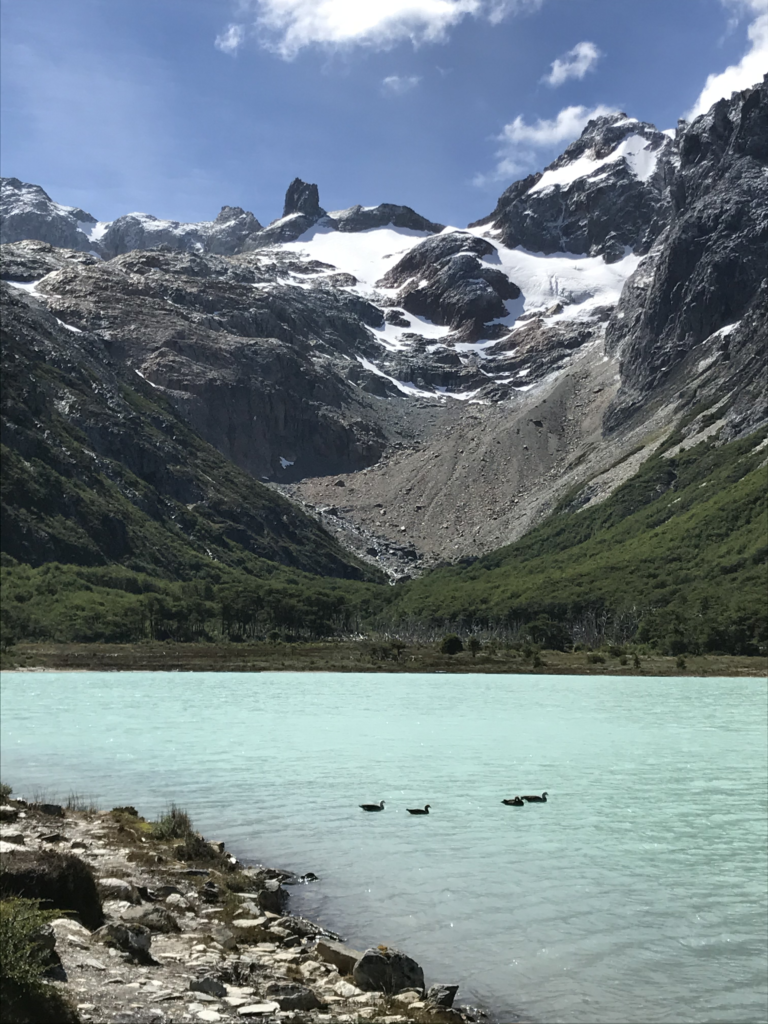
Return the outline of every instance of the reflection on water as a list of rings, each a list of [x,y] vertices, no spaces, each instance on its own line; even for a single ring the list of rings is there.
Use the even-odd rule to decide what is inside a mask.
[[[151,817],[173,800],[188,808],[197,826],[244,858],[316,872],[321,881],[293,889],[293,908],[342,931],[355,946],[381,942],[402,946],[422,963],[429,981],[460,982],[462,998],[545,1022],[759,1022],[768,1018],[766,987],[766,690],[759,680],[302,674],[5,673],[2,686],[2,776],[20,793],[42,786],[63,795],[73,789],[107,806],[130,803]],[[548,803],[508,808],[501,799],[548,790]],[[357,805],[385,799],[385,811],[366,815]],[[432,804],[429,816],[410,816],[405,808]]]

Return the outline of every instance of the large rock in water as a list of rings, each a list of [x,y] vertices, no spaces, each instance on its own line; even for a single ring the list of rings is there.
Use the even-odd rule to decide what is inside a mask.
[[[369,948],[355,964],[352,973],[355,984],[364,991],[376,991],[393,994],[405,989],[415,989],[422,992],[424,988],[424,976],[422,968],[410,957],[395,948],[382,946],[378,948]]]

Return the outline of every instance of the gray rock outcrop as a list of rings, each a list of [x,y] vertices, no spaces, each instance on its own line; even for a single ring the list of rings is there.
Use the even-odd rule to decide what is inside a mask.
[[[352,973],[355,984],[365,992],[375,991],[394,994],[402,990],[413,989],[424,991],[424,977],[422,968],[411,957],[392,947],[368,948],[355,964]]]
[[[502,272],[480,261],[483,256],[495,256],[496,248],[485,239],[461,231],[428,237],[408,252],[379,282],[382,287],[399,289],[397,302],[410,313],[427,318],[436,324],[449,326],[458,330],[464,329],[469,340],[479,336],[484,324],[507,315],[504,300],[518,298],[521,290]]]
[[[64,206],[53,201],[43,188],[38,185],[22,182],[14,177],[0,178],[0,243],[16,242],[26,239],[36,239],[61,248],[88,251],[96,248],[89,235],[98,222],[94,217],[79,208]]]
[[[617,426],[674,377],[675,369],[709,339],[721,378],[723,365],[731,361],[726,377],[732,378],[739,362],[754,367],[765,322],[765,296],[768,273],[768,75],[760,85],[722,100],[678,133],[680,163],[673,189],[674,206],[670,223],[626,285],[606,330],[606,350],[621,354],[622,389],[606,420],[609,427]],[[759,380],[745,370],[744,381],[755,406],[764,409]],[[754,320],[754,330],[743,329]]]
[[[543,171],[514,183],[502,194],[493,213],[470,226],[487,225],[495,229],[501,242],[508,247],[521,246],[529,251],[547,253],[564,252],[604,256],[608,262],[623,257],[626,246],[637,252],[646,252],[668,221],[672,206],[670,191],[676,159],[675,142],[652,125],[633,119],[622,113],[597,118],[589,122],[578,139]]]

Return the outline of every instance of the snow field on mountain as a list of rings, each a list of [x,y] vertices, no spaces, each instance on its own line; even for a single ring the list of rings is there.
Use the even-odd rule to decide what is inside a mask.
[[[629,251],[620,261],[608,264],[600,256],[592,257],[567,253],[532,253],[519,247],[512,250],[498,244],[496,253],[483,257],[484,261],[501,269],[521,289],[523,306],[520,310],[520,299],[507,303],[509,315],[499,322],[513,325],[520,312],[544,311],[560,302],[565,307],[562,312],[549,318],[554,321],[577,319],[588,316],[597,307],[616,305],[625,282],[638,266],[642,258]]]
[[[430,232],[389,226],[357,232],[340,232],[328,227],[315,225],[293,242],[282,243],[280,247],[283,251],[306,255],[310,258],[331,264],[341,271],[353,274],[358,280],[357,291],[366,296],[374,287],[376,282],[409,250],[424,238],[429,237]]]
[[[625,139],[606,157],[599,159],[589,155],[585,155],[563,166],[545,171],[541,178],[526,194],[531,195],[545,190],[556,185],[566,188],[580,178],[590,176],[600,169],[624,159],[632,173],[641,181],[649,180],[655,169],[660,149],[652,150],[650,141],[640,135],[632,135]]]

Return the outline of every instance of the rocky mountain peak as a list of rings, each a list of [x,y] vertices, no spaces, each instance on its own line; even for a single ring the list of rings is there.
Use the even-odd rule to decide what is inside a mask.
[[[306,183],[297,177],[290,184],[286,193],[283,214],[283,218],[298,213],[310,218],[318,219],[324,215],[325,211],[320,207],[318,185]]]
[[[667,222],[671,211],[670,186],[678,156],[673,138],[649,124],[620,113],[595,118],[586,125],[580,137],[543,171],[512,184],[501,196],[494,213],[471,226],[488,225],[507,247],[521,246],[530,251],[549,254],[557,252],[603,256],[607,263],[622,259],[628,248],[635,252],[646,253]]]

